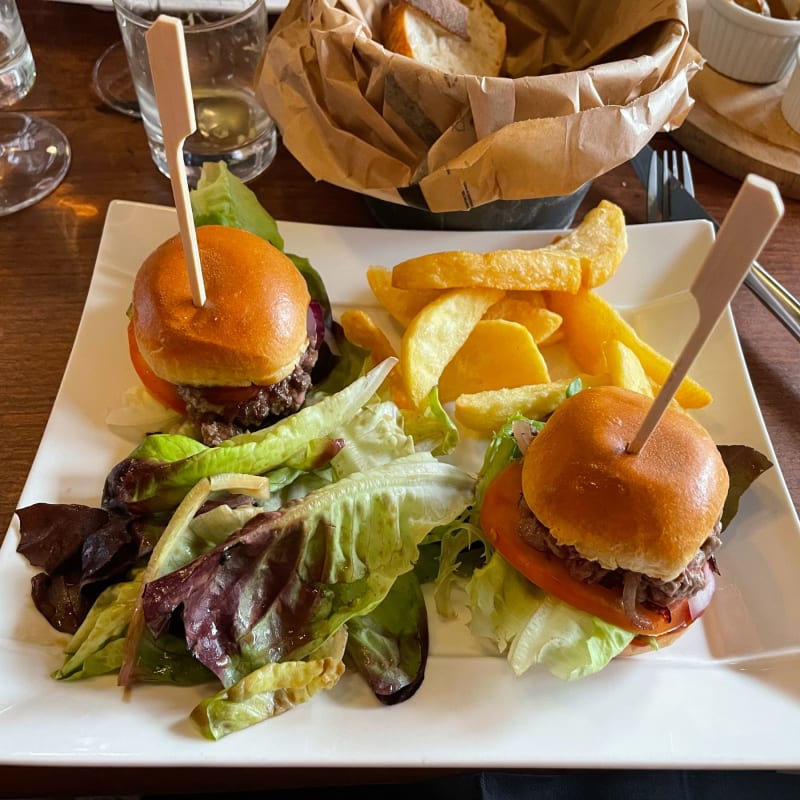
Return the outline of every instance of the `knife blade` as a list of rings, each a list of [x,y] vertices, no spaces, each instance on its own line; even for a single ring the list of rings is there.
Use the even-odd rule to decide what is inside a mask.
[[[800,339],[800,302],[761,266],[757,262],[753,262],[744,279],[744,283],[754,294],[799,341]],[[668,183],[670,199],[670,219],[674,221],[679,220],[709,220],[717,231],[720,225],[699,202],[685,189],[681,183],[671,176]],[[650,145],[647,145],[630,161],[639,180],[646,189],[651,160],[655,152]]]

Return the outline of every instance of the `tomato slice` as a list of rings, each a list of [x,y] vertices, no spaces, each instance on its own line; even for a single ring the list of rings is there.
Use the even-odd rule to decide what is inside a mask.
[[[157,376],[150,368],[144,359],[137,345],[131,321],[128,326],[128,342],[131,361],[136,372],[146,389],[153,397],[164,405],[182,414],[186,414],[186,407],[184,402],[178,394],[175,385]]]
[[[667,621],[663,616],[640,605],[637,610],[651,624],[651,628],[641,628],[633,624],[623,610],[621,589],[611,589],[595,584],[583,583],[572,578],[561,560],[551,554],[540,552],[525,543],[516,531],[520,519],[519,502],[522,490],[522,461],[518,460],[507,466],[492,483],[486,492],[480,518],[482,528],[497,551],[516,569],[541,589],[557,597],[577,609],[585,611],[624,629],[649,636],[659,636],[686,626],[692,622],[688,600],[681,600],[670,606],[671,621]]]

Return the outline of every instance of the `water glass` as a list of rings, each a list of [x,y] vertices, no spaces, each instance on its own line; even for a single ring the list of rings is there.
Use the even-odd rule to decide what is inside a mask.
[[[189,184],[195,187],[204,161],[225,161],[230,171],[244,181],[254,178],[270,164],[276,152],[276,132],[274,123],[259,103],[255,92],[268,29],[266,0],[115,0],[114,5],[152,157],[159,170],[168,176],[163,136],[155,99],[145,37],[150,26],[161,13],[176,17],[183,22],[188,64],[198,130],[185,141],[184,158]]]
[[[14,0],[0,0],[0,106],[12,105],[25,96],[33,86],[36,76],[33,56],[24,32],[19,14]]]

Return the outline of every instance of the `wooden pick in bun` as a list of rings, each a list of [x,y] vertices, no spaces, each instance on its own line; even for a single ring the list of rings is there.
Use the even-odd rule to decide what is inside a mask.
[[[719,543],[720,518],[729,486],[729,476],[715,443],[700,424],[680,410],[669,408],[638,455],[626,452],[652,401],[642,395],[614,387],[595,387],[581,391],[562,403],[529,445],[522,463],[511,464],[488,489],[481,513],[481,525],[500,554],[539,587],[570,604],[639,635],[658,638],[661,646],[683,631],[705,610],[714,588],[714,550]]]
[[[145,259],[135,278],[130,316],[129,341],[133,363],[146,387],[162,402],[187,413],[201,423],[216,422],[216,433],[202,437],[211,443],[242,431],[259,427],[267,416],[278,416],[298,409],[310,384],[309,372],[316,360],[316,342],[309,342],[309,293],[306,282],[288,256],[260,237],[240,229],[211,225],[196,229],[207,299],[201,308],[193,304],[180,236],[167,240]]]

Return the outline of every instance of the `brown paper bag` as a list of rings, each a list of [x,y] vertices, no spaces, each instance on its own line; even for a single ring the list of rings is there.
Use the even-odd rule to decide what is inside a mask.
[[[689,45],[686,0],[488,0],[507,28],[508,44],[503,77],[491,78],[447,74],[386,50],[380,42],[380,14],[384,0],[292,0],[270,34],[258,93],[278,126],[286,146],[315,178],[382,199],[442,212],[467,210],[494,200],[520,200],[567,194],[636,154],[656,132],[680,125],[692,106],[687,83],[703,62]]]

